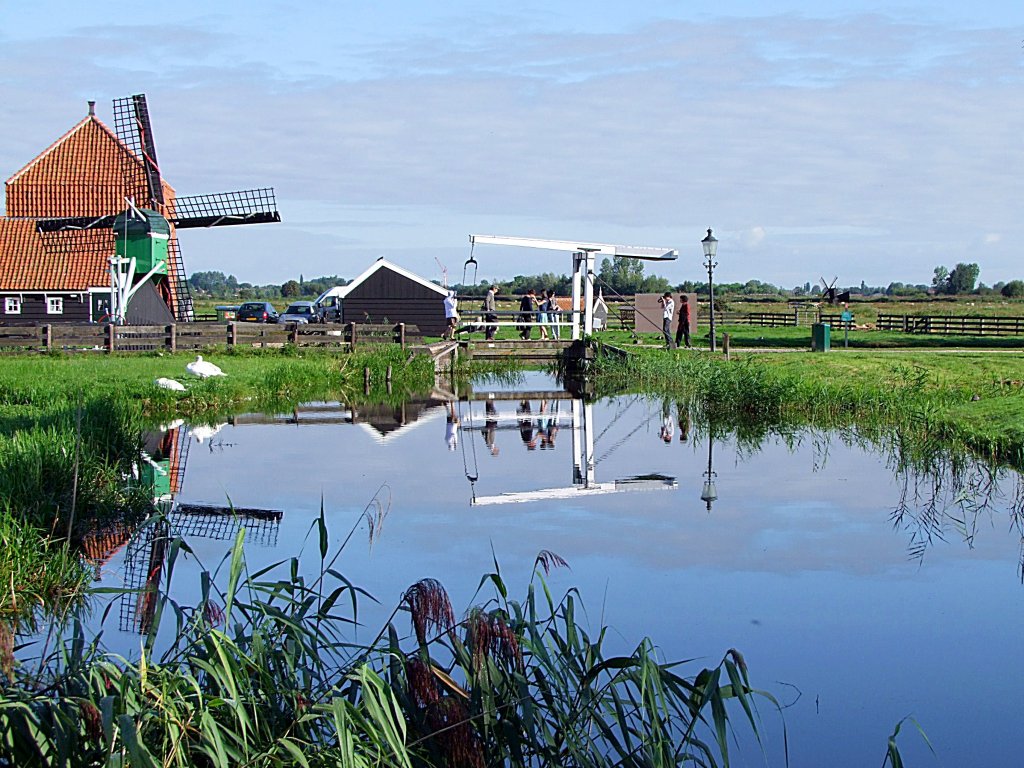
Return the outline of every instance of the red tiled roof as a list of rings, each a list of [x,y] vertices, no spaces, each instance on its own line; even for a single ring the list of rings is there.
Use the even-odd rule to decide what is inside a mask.
[[[115,522],[104,527],[97,528],[86,533],[82,538],[81,546],[87,561],[97,568],[108,563],[115,554],[128,543],[133,532],[128,526],[121,522]]]
[[[114,252],[113,232],[107,229],[39,235],[35,219],[67,217],[100,217],[119,213],[125,209],[125,197],[131,197],[140,202],[148,200],[143,163],[119,141],[116,134],[90,114],[9,179],[6,184],[6,219],[0,217],[0,290],[31,290],[78,291],[109,284],[107,260]],[[174,189],[163,182],[165,200],[170,204],[174,197]]]
[[[59,217],[100,216],[123,210],[126,195],[140,201],[146,198],[145,180],[141,161],[132,154],[105,125],[90,114],[6,182],[6,215],[10,217],[41,218]]]
[[[41,290],[66,291],[83,291],[90,287],[106,286],[110,283],[107,260],[114,252],[114,239],[112,230],[107,229],[48,234],[44,236],[55,240],[49,249],[36,228],[36,221],[31,219],[0,219],[0,290],[28,291]]]

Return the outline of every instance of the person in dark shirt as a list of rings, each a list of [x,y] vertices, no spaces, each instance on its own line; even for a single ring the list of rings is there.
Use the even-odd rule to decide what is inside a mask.
[[[690,321],[688,297],[686,294],[680,294],[680,306],[678,318],[678,324],[675,339],[676,346],[679,347],[684,341],[686,349],[691,347],[690,332]]]

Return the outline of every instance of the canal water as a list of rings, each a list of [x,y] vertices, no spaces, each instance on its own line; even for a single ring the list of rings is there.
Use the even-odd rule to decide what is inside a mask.
[[[915,765],[1020,765],[1024,611],[1020,566],[1022,489],[1016,473],[992,473],[972,464],[926,472],[900,469],[898,457],[851,434],[809,432],[741,441],[726,432],[713,439],[672,402],[636,396],[611,397],[588,405],[561,392],[548,377],[530,374],[509,384],[477,383],[471,399],[447,403],[440,395],[395,406],[354,409],[339,403],[314,403],[278,416],[247,415],[219,425],[175,425],[150,437],[149,459],[178,511],[170,517],[172,532],[184,535],[195,554],[175,563],[174,598],[186,604],[196,599],[200,567],[215,569],[229,549],[238,524],[216,512],[228,504],[248,510],[246,557],[251,570],[301,554],[310,573],[320,567],[314,525],[323,507],[335,547],[356,528],[336,567],[380,602],[361,604],[362,638],[371,639],[408,586],[427,576],[445,584],[458,613],[471,605],[482,575],[498,562],[512,597],[523,597],[537,553],[550,549],[570,564],[547,577],[554,593],[579,588],[591,628],[610,625],[612,648],[627,652],[645,635],[653,639],[666,660],[691,659],[690,674],[717,663],[730,647],[742,651],[755,686],[773,693],[785,707],[781,716],[766,703],[760,707],[769,765],[783,765],[782,723],[788,731],[790,763],[796,767],[881,765],[889,733],[908,714],[921,724],[939,757],[935,759],[909,721],[900,736],[901,751]],[[142,585],[161,555],[141,536],[111,553],[97,569],[102,585]],[[105,644],[126,654],[138,646],[139,605],[112,605],[104,630]],[[361,518],[367,505],[387,511],[371,542]],[[764,764],[756,747],[743,738],[741,765]]]

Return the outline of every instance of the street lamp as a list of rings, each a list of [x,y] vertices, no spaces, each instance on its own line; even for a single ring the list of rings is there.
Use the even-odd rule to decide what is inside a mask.
[[[707,511],[710,512],[712,508],[712,503],[717,500],[717,491],[715,481],[717,473],[713,471],[712,465],[713,443],[713,438],[710,433],[709,428],[708,441],[708,470],[704,473],[705,479],[701,499],[705,502]]]
[[[717,251],[718,240],[712,234],[712,229],[708,228],[706,237],[702,240],[702,244],[705,261],[704,265],[708,271],[709,291],[710,323],[710,348],[711,352],[716,352],[716,343],[714,309],[713,276],[713,270],[717,265],[715,259]]]

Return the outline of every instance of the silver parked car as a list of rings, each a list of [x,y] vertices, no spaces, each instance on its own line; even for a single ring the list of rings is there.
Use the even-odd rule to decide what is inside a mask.
[[[298,301],[292,303],[284,312],[279,315],[278,323],[298,323],[303,324],[321,322],[313,301]]]

